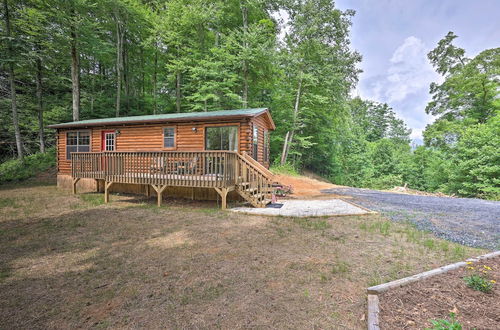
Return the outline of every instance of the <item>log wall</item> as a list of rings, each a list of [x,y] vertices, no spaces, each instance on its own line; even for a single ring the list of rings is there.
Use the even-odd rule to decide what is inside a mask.
[[[270,127],[270,123],[265,114],[252,118],[243,118],[240,120],[209,122],[163,123],[159,124],[123,125],[100,127],[83,128],[77,130],[87,130],[91,132],[91,139],[90,143],[92,152],[100,152],[102,148],[102,132],[119,130],[120,134],[116,138],[116,151],[205,151],[205,127],[210,126],[218,126],[222,125],[239,127],[239,144],[238,148],[239,152],[245,151],[249,154],[252,154],[252,129],[253,125],[257,125],[259,129],[259,146],[258,161],[268,168],[270,162],[264,162],[263,145],[264,147],[264,130]],[[66,159],[66,133],[76,129],[59,129],[57,134],[58,142],[57,152],[58,168],[58,173],[71,175],[71,161]],[[163,148],[163,127],[176,127],[176,143],[174,148]],[[192,129],[196,127],[196,131]]]

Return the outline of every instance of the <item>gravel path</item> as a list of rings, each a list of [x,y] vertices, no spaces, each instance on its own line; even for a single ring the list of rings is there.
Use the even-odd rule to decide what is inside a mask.
[[[383,214],[394,221],[401,222],[411,221],[419,229],[431,231],[439,237],[469,246],[500,250],[500,202],[482,200],[480,199],[456,198],[410,195],[355,188],[334,188],[321,191],[326,193],[353,197],[347,200]]]

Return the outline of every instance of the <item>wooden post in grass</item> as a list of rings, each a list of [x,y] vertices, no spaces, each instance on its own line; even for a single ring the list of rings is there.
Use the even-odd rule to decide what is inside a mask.
[[[75,194],[76,194],[76,186],[78,182],[81,179],[79,178],[73,178],[72,183],[72,193]]]
[[[105,182],[104,200],[105,203],[107,203],[109,202],[109,189],[113,183],[114,182]]]
[[[163,191],[167,188],[167,185],[151,185],[156,192],[157,194],[157,204],[159,208],[161,206],[162,198]]]
[[[227,194],[232,190],[234,190],[234,187],[224,188],[220,188],[214,187],[214,188],[221,197],[222,201],[221,202],[221,207],[222,209],[226,209],[227,207]]]

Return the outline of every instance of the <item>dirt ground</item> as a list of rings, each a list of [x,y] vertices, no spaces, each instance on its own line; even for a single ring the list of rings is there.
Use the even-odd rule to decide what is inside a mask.
[[[112,195],[110,204],[103,204],[102,194],[71,195],[68,191],[57,189],[51,182],[30,182],[0,187],[0,328],[129,328],[337,328],[362,329],[366,327],[366,287],[434,268],[441,265],[484,253],[478,250],[439,240],[408,225],[396,224],[376,215],[310,219],[285,217],[275,218],[237,214],[216,209],[213,202],[198,202],[182,200],[167,200],[162,208],[156,208],[154,198],[149,200],[141,196]]]
[[[461,323],[464,329],[500,329],[500,257],[477,262],[468,267],[474,267],[474,271],[466,267],[420,281],[398,289],[392,290],[380,296],[380,323],[381,329],[421,329],[431,327],[431,320],[450,319],[449,314],[453,312],[457,321]],[[468,288],[462,277],[471,275],[471,271],[487,272],[487,278],[496,282],[493,286],[493,290],[488,294]]]
[[[286,198],[293,199],[331,199],[337,197],[330,194],[324,194],[320,191],[324,189],[338,188],[343,187],[325,181],[318,177],[306,176],[295,176],[283,175],[277,174],[279,175],[275,175],[275,180],[285,185],[291,185],[293,188],[293,193]]]

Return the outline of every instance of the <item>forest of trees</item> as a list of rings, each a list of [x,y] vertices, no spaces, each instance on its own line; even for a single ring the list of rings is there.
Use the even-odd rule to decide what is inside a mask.
[[[444,77],[444,83],[430,85],[432,100],[424,110],[438,119],[424,131],[424,146],[410,148],[410,130],[388,105],[352,97],[351,92],[357,85],[361,55],[350,47],[349,35],[353,10],[341,11],[329,0],[54,0],[1,0],[0,92],[0,166],[0,183],[8,174],[1,166],[12,172],[14,157],[20,162],[37,153],[50,152],[54,145],[54,131],[44,129],[48,124],[83,119],[149,114],[261,107],[269,107],[277,127],[271,138],[271,156],[277,166],[311,170],[339,184],[367,187],[384,188],[407,184],[410,188],[495,199],[500,198],[500,82],[500,48],[485,50],[473,58],[466,57],[466,51],[452,44],[456,36],[450,31],[428,56],[436,71]]]

